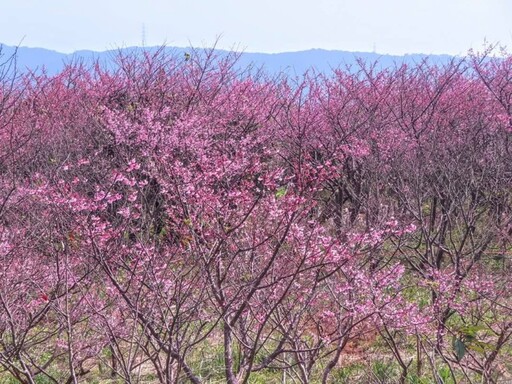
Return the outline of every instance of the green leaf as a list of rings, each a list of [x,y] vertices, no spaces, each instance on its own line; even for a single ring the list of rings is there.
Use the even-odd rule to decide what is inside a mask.
[[[492,343],[475,340],[470,344],[467,347],[468,350],[471,350],[482,354],[489,350],[492,350],[494,347]]]
[[[449,368],[445,367],[442,367],[438,372],[438,376],[441,380],[441,382],[446,384],[451,383],[453,383],[452,376],[450,371]]]
[[[454,338],[453,343],[453,348],[454,348],[457,360],[457,361],[461,361],[464,356],[466,352],[466,347],[464,343],[461,339],[457,338]]]
[[[283,186],[283,187],[278,188],[275,194],[276,198],[281,198],[285,196],[287,192],[287,188]]]
[[[467,325],[469,326],[464,326],[459,328],[459,332],[463,334],[464,336],[468,337],[475,338],[477,334],[477,332],[482,331],[487,329],[486,327],[479,325]]]

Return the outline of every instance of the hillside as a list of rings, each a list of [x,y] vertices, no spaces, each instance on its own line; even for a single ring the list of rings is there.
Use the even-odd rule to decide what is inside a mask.
[[[447,63],[452,57],[448,55],[435,55],[413,54],[402,56],[384,55],[376,53],[339,51],[318,49],[305,50],[307,51],[275,53],[276,54],[246,52],[242,53],[238,62],[239,68],[244,68],[251,64],[257,67],[264,67],[270,74],[277,74],[283,72],[292,75],[300,75],[310,68],[324,73],[330,72],[332,68],[357,66],[358,59],[368,63],[378,62],[381,68],[391,68],[398,64],[405,63],[414,65],[427,58],[434,63]],[[42,48],[20,47],[17,50],[17,65],[20,70],[33,70],[45,68],[48,74],[55,74],[62,70],[65,64],[73,61],[80,60],[89,63],[96,59],[110,64],[119,51],[128,52],[140,48],[130,47],[99,52],[83,50],[68,54]],[[191,50],[190,48],[166,47],[167,52],[182,55]],[[17,47],[2,45],[2,56],[9,57],[16,51]],[[220,56],[228,55],[229,51],[217,50]],[[147,47],[148,51],[156,51],[160,47]]]

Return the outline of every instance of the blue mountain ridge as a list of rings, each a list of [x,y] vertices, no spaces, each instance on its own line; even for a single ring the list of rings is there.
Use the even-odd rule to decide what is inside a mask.
[[[299,76],[312,69],[319,73],[330,73],[334,68],[349,69],[359,68],[358,61],[369,63],[377,63],[377,68],[381,69],[390,68],[404,63],[414,65],[426,59],[433,63],[441,65],[450,61],[454,57],[449,55],[437,55],[411,54],[400,56],[363,52],[354,52],[318,49],[310,49],[305,51],[274,53],[263,53],[241,52],[236,65],[241,69],[251,66],[264,69],[268,74],[277,74],[282,73]],[[44,69],[50,75],[58,73],[68,63],[80,61],[90,65],[95,59],[106,64],[112,64],[116,55],[120,51],[124,53],[148,51],[155,52],[159,49],[163,49],[168,53],[183,56],[187,53],[202,51],[198,49],[174,47],[129,47],[98,52],[87,50],[82,50],[67,54],[43,48],[15,47],[0,44],[1,48],[0,55],[0,65],[16,52],[16,64],[19,71],[40,71]],[[218,49],[214,51],[220,58],[225,57],[233,52]]]

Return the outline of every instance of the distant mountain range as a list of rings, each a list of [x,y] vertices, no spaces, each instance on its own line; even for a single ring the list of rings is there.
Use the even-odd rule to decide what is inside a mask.
[[[318,49],[311,50],[270,54],[266,53],[253,53],[245,52],[241,54],[237,64],[241,69],[251,65],[258,67],[263,67],[268,73],[275,74],[283,72],[292,75],[301,75],[309,69],[313,68],[318,72],[328,73],[335,68],[356,68],[358,60],[370,63],[377,62],[379,68],[389,68],[403,63],[414,64],[428,58],[432,63],[442,64],[447,62],[454,57],[447,55],[435,55],[411,54],[402,56],[384,55],[376,53],[339,51]],[[21,71],[28,70],[40,70],[45,69],[47,73],[52,74],[58,73],[66,63],[81,60],[87,64],[96,59],[107,64],[112,62],[117,50],[98,52],[86,50],[77,51],[71,54],[67,54],[42,48],[17,47],[17,68]],[[0,64],[16,51],[16,47],[2,45]],[[192,48],[165,47],[164,49],[172,53],[183,56],[191,52]],[[124,52],[140,51],[144,49],[154,52],[161,47],[151,47],[145,48],[133,47],[119,49]],[[228,55],[230,51],[216,50],[220,57]]]

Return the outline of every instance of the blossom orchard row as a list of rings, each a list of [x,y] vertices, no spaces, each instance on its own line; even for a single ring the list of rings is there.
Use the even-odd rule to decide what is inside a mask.
[[[504,361],[511,358],[507,345],[512,333],[510,260],[512,153],[512,57],[496,58],[474,54],[438,67],[428,62],[381,71],[363,63],[356,69],[335,71],[327,76],[311,73],[297,79],[234,70],[234,58],[217,58],[213,51],[197,52],[185,59],[161,52],[119,56],[115,69],[71,64],[58,75],[26,74],[0,79],[0,364],[4,373],[23,383],[35,383],[39,376],[56,383],[75,383],[96,374],[98,364],[125,382],[137,382],[148,369],[161,383],[189,382],[200,383],[219,378],[229,383],[245,383],[260,372],[284,372],[299,382],[329,381],[346,360],[350,343],[367,338],[382,342],[378,353],[393,361],[402,383],[411,375],[436,377],[445,368],[454,380],[495,380]],[[222,357],[220,364],[211,354],[215,349]]]

